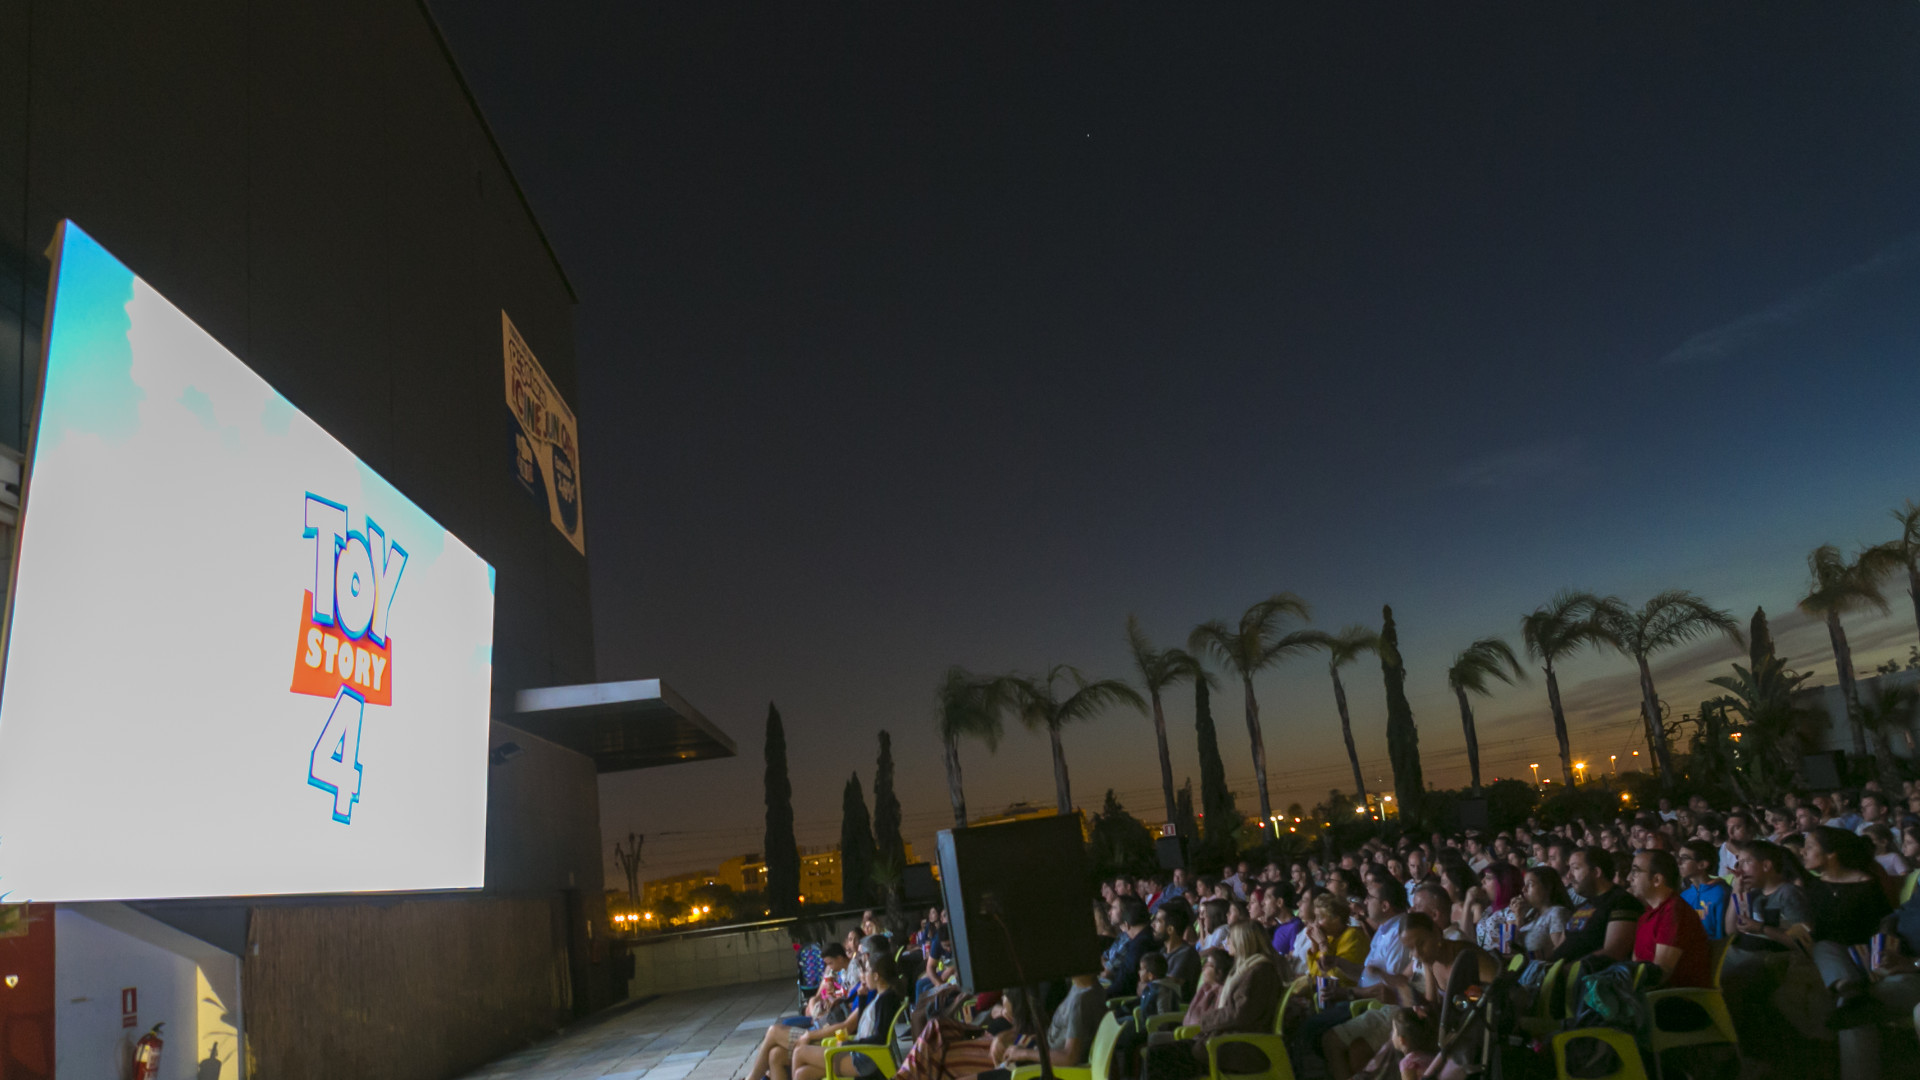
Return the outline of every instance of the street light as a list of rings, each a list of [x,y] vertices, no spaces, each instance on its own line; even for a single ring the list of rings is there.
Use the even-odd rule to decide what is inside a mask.
[[[1610,760],[1613,774],[1617,776],[1617,754],[1610,755]]]
[[[1528,766],[1533,771],[1533,775],[1536,786],[1539,786],[1540,780],[1538,772],[1539,767],[1539,763],[1533,763]]]
[[[1584,783],[1585,779],[1584,773],[1587,768],[1587,763],[1582,761],[1574,763],[1575,771],[1579,774],[1577,778],[1579,782]]]

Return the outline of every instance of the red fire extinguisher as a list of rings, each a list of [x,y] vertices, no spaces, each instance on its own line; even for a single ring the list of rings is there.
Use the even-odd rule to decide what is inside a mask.
[[[132,1080],[158,1080],[163,1042],[160,1032],[165,1023],[156,1023],[152,1029],[138,1040],[135,1046],[134,1055]]]

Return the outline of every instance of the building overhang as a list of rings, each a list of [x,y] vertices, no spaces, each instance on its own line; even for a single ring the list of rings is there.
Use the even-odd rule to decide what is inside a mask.
[[[512,714],[499,718],[501,722],[590,757],[601,774],[736,756],[737,744],[660,679],[647,679],[526,689],[515,694]]]

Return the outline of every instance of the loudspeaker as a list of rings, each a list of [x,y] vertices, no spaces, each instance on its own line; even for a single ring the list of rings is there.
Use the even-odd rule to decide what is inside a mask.
[[[1474,830],[1483,832],[1489,829],[1488,801],[1484,798],[1465,798],[1457,800],[1455,805],[1459,831]]]
[[[1158,837],[1156,841],[1156,853],[1159,865],[1162,869],[1171,870],[1186,867],[1185,845],[1182,837],[1175,835]]]
[[[902,885],[904,901],[910,905],[921,906],[930,905],[941,900],[941,889],[935,878],[932,865],[925,863],[910,863],[904,869]]]
[[[962,985],[972,992],[995,990],[1099,972],[1101,949],[1095,929],[1084,839],[1078,815],[1041,818],[938,832],[937,845],[942,886],[951,925],[957,971]]]
[[[1846,751],[1836,750],[1819,754],[1802,756],[1802,772],[1810,788],[1817,790],[1832,790],[1842,787],[1846,771]]]

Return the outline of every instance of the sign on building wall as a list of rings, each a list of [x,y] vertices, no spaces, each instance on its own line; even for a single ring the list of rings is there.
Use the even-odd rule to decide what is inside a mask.
[[[463,888],[483,885],[491,673],[493,569],[76,226],[66,222],[57,238],[43,393],[29,459],[0,694],[0,891],[13,900],[55,901]]]
[[[514,477],[532,497],[548,506],[551,523],[584,555],[584,526],[581,508],[577,419],[504,311],[502,321],[506,400],[512,419]]]

